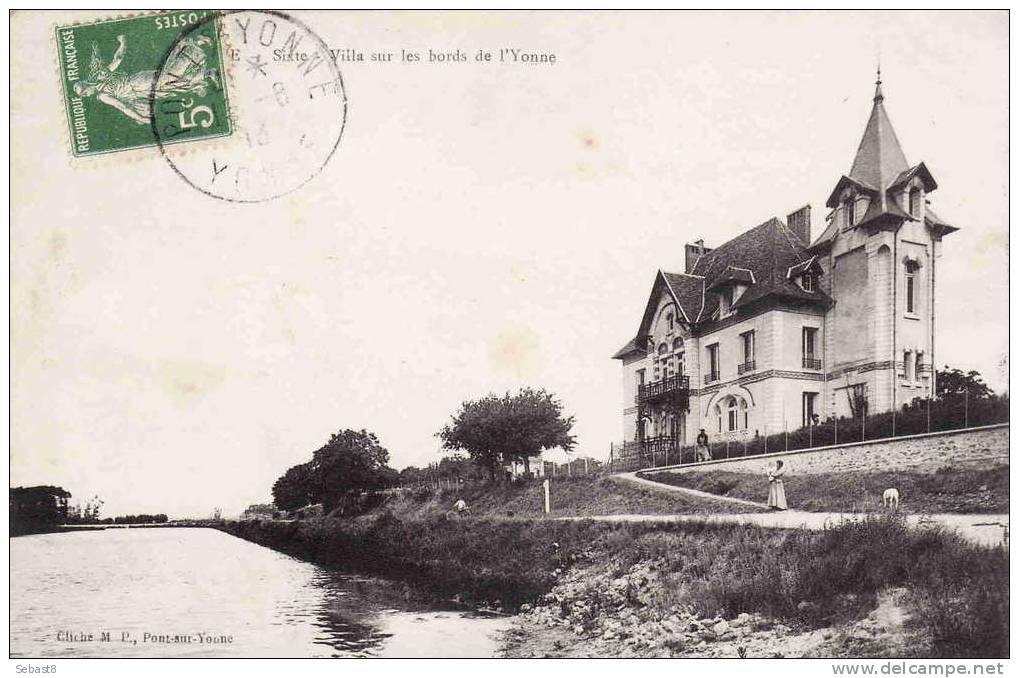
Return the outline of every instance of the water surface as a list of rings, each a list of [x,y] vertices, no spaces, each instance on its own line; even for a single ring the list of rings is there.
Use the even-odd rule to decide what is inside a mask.
[[[499,632],[508,627],[508,619],[434,606],[406,585],[377,579],[340,574],[209,528],[128,528],[26,536],[11,539],[11,656],[52,657],[485,657],[495,654]]]

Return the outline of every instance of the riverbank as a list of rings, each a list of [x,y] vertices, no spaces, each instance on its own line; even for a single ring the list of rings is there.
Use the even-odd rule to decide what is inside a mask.
[[[401,517],[420,519],[445,516],[459,498],[466,502],[475,518],[544,518],[542,481],[534,480],[504,483],[471,482],[455,488],[434,489],[426,487],[408,490],[398,493],[362,497],[344,506],[338,513],[350,516],[377,516],[388,512]],[[663,515],[671,514],[704,515],[733,512],[732,502],[674,493],[666,494],[634,485],[614,476],[589,475],[570,477],[561,476],[551,479],[551,517],[577,517],[624,514]],[[740,512],[764,510],[740,508]]]
[[[406,581],[433,595],[480,607],[520,613],[504,641],[505,656],[871,656],[998,657],[1008,654],[1008,564],[1005,550],[975,547],[940,529],[908,529],[902,521],[887,516],[839,525],[821,531],[768,529],[749,525],[621,523],[512,519],[448,520],[432,517],[417,520],[388,513],[357,518],[284,523],[272,521],[227,522],[220,528],[234,535],[324,565]]]

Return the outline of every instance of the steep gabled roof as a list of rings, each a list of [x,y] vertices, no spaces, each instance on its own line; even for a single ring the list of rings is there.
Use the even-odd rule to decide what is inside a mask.
[[[704,301],[704,280],[701,276],[684,273],[671,273],[662,271],[662,275],[668,283],[676,301],[688,323],[695,322],[702,309]]]
[[[919,176],[924,185],[924,191],[931,192],[937,188],[937,184],[932,175],[926,166],[922,161],[921,163],[910,168],[902,172],[896,177],[892,181],[889,188],[892,189],[902,186],[909,181],[915,176]]]
[[[816,256],[811,256],[810,258],[795,265],[790,267],[787,272],[786,277],[791,280],[794,279],[806,271],[811,270],[816,272],[820,272],[823,270]]]
[[[774,296],[812,302],[829,303],[831,299],[821,291],[807,292],[787,278],[789,268],[809,260],[806,242],[777,218],[772,219],[747,231],[710,252],[696,262],[693,273],[705,276],[707,291],[725,283],[734,269],[748,272],[753,282],[735,303],[736,309],[769,296]],[[702,321],[709,319],[714,313],[718,304],[717,297],[710,296],[698,319]]]
[[[730,265],[719,276],[715,278],[707,289],[710,291],[716,291],[726,285],[733,283],[740,283],[746,285],[753,285],[756,281],[753,271],[749,269]]]

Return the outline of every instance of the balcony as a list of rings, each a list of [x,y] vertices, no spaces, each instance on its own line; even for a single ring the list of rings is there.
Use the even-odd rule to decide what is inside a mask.
[[[750,360],[738,365],[738,374],[741,375],[752,372],[756,370],[756,360]]]
[[[689,394],[689,379],[687,375],[680,374],[667,377],[657,382],[639,385],[636,400],[638,404],[653,402],[665,399],[686,399]]]
[[[712,372],[704,375],[704,383],[709,384],[720,380],[720,372]]]
[[[653,465],[662,464],[667,464],[671,461],[674,463],[680,463],[680,455],[681,447],[678,439],[671,436],[660,436],[646,438],[640,441],[642,454],[651,461]],[[672,459],[668,459],[671,455]]]
[[[804,356],[802,360],[802,365],[804,369],[818,370],[822,370],[822,362],[820,359],[816,359],[812,356]]]

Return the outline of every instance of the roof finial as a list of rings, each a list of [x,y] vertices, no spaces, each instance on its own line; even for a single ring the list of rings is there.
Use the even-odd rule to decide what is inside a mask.
[[[883,95],[881,87],[882,85],[880,63],[877,68],[877,77],[875,85],[876,85],[874,99],[875,102],[882,101],[883,99]]]

